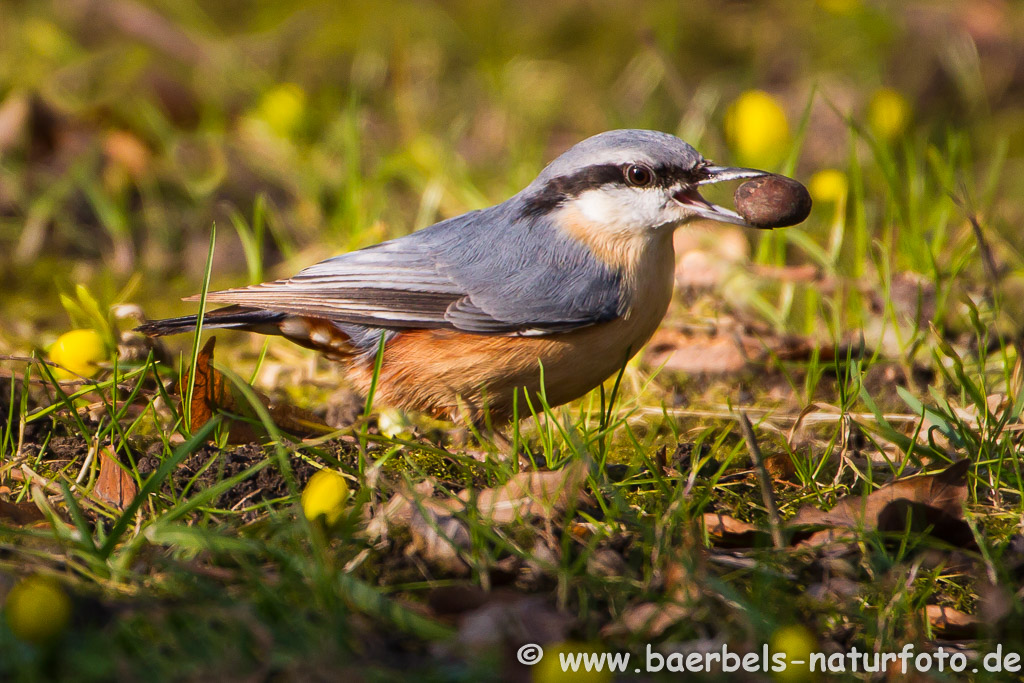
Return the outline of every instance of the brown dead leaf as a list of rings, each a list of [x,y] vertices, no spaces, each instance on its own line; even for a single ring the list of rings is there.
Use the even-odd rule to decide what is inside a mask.
[[[742,370],[752,363],[764,363],[774,360],[806,360],[815,353],[816,346],[810,339],[794,336],[779,337],[769,333],[757,334],[740,327],[732,330],[724,329],[708,332],[687,332],[670,328],[661,328],[652,338],[643,357],[644,363],[649,367],[663,367],[667,370],[689,374],[732,374]],[[818,350],[819,359],[825,360],[833,354],[826,346]]]
[[[795,467],[791,458],[788,453],[782,452],[780,453],[774,453],[764,456],[764,462],[765,468],[769,474],[773,479],[780,480],[790,479],[795,473]]]
[[[830,576],[821,581],[809,585],[805,594],[809,598],[833,605],[841,604],[847,600],[855,597],[862,593],[865,587],[861,582],[839,576]]]
[[[955,640],[972,639],[977,638],[979,621],[976,617],[952,608],[935,605],[927,605],[925,612],[926,617],[936,635],[945,639]]]
[[[302,437],[308,437],[319,436],[336,431],[334,428],[324,423],[321,419],[311,412],[288,403],[283,403],[268,401],[267,406],[270,417],[274,423],[283,431]],[[257,391],[257,396],[264,400],[264,396]]]
[[[99,473],[93,491],[94,495],[99,499],[119,509],[123,509],[135,496],[138,492],[137,484],[131,474],[119,464],[116,453],[109,447],[104,447],[98,452],[99,464]]]
[[[586,560],[587,574],[591,576],[597,576],[609,578],[625,576],[629,571],[629,567],[625,560],[621,554],[609,548],[599,548],[589,555]]]
[[[736,519],[727,515],[716,513],[703,513],[703,524],[706,531],[718,545],[729,547],[752,547],[768,539],[767,533],[758,529],[753,525]]]
[[[468,488],[459,493],[459,498],[467,502],[474,501],[482,519],[496,523],[507,523],[519,518],[536,517],[551,518],[583,499],[583,485],[589,472],[585,461],[576,461],[559,470],[540,472],[522,472],[513,476],[502,486],[482,490],[476,493]]]
[[[190,374],[186,373],[182,381],[180,389],[183,393],[186,387],[193,382],[192,399],[190,409],[190,424],[193,431],[197,430],[212,419],[214,412],[221,409],[228,410],[234,406],[228,404],[229,395],[225,394],[222,375],[212,367],[213,354],[217,338],[211,337],[201,349],[196,359],[194,382]]]
[[[539,586],[545,578],[557,575],[561,562],[562,551],[560,545],[548,539],[542,537],[537,539],[527,556],[523,567],[518,578],[518,582],[527,585]]]
[[[884,532],[902,533],[907,530],[919,533],[926,533],[959,548],[974,548],[976,544],[973,532],[968,524],[957,516],[923,503],[900,499],[887,504],[878,515],[878,530]]]
[[[386,540],[390,527],[407,528],[411,525],[415,508],[421,507],[438,515],[449,515],[463,508],[462,504],[448,498],[436,498],[432,496],[435,486],[431,478],[417,484],[411,489],[404,489],[397,492],[385,503],[367,506],[364,511],[364,515],[367,520],[366,533],[371,542],[380,538]]]
[[[961,546],[969,541],[963,532],[966,524],[962,522],[962,508],[967,499],[966,475],[970,464],[970,460],[964,459],[935,474],[902,479],[883,486],[866,496],[853,496],[843,499],[828,512],[812,507],[803,507],[789,523],[796,525],[822,525],[839,529],[880,529],[884,531],[902,531],[907,528],[908,514],[910,518],[910,528],[923,531],[931,526],[931,535]],[[818,546],[835,538],[836,534],[829,529],[813,534],[805,543]]]
[[[413,505],[410,511],[409,530],[413,540],[405,550],[407,555],[416,555],[428,563],[439,568],[446,573],[461,576],[468,574],[470,568],[461,558],[460,551],[468,550],[471,544],[470,532],[466,524],[453,516],[440,514],[432,510]]]
[[[585,462],[576,462],[558,471],[544,472],[526,472],[515,475],[504,485],[475,492],[464,490],[456,497],[433,497],[434,483],[429,479],[412,488],[398,491],[386,503],[366,507],[364,515],[367,520],[366,533],[370,540],[386,539],[390,528],[409,528],[413,540],[406,551],[452,574],[463,575],[469,570],[459,553],[470,547],[469,527],[457,515],[466,511],[468,507],[475,504],[480,518],[493,523],[502,524],[533,517],[551,518],[582,498],[582,489],[588,470]]]
[[[680,604],[673,602],[658,603],[650,602],[642,602],[627,607],[615,621],[605,626],[601,631],[602,637],[637,636],[643,639],[655,638],[672,626],[687,618],[691,615],[691,610]]]
[[[667,370],[691,374],[726,374],[738,372],[745,368],[748,361],[760,354],[761,345],[746,344],[734,336],[724,335],[687,334],[673,329],[663,328],[656,333],[648,345],[643,359],[648,366],[663,367]]]
[[[191,429],[196,430],[211,419],[215,412],[222,411],[233,413],[255,420],[259,419],[246,397],[237,393],[234,387],[225,383],[223,375],[212,366],[216,337],[211,337],[197,356],[194,385],[190,409]],[[289,404],[272,402],[267,396],[253,388],[253,393],[266,408],[272,421],[283,431],[302,437],[322,435],[335,431],[310,412]],[[241,444],[259,441],[263,436],[251,423],[239,420],[231,422],[228,443]],[[182,382],[182,391],[189,385],[190,377],[186,374]]]
[[[24,525],[46,520],[45,516],[33,502],[29,501],[24,501],[16,503],[0,500],[0,522],[5,524]]]

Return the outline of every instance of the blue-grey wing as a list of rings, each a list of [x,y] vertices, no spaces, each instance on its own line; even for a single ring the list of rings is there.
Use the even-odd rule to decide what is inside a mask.
[[[613,319],[621,314],[620,276],[592,256],[586,248],[542,219],[517,219],[515,208],[506,204],[458,216],[407,236],[335,257],[306,268],[294,277],[253,286],[210,293],[207,300],[330,319],[338,322],[394,329],[413,328],[449,328],[479,334],[542,334],[565,331]]]

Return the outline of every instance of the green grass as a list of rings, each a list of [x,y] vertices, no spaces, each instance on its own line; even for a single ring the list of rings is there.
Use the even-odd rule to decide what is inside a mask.
[[[990,32],[926,3],[832,11],[827,3],[779,3],[588,5],[531,2],[518,6],[463,1],[352,6],[302,2],[256,8],[244,3],[150,3],[149,33],[112,29],[118,17],[81,15],[32,1],[0,5],[0,139],[0,479],[0,498],[44,517],[31,524],[0,518],[0,597],[21,575],[56,575],[73,598],[73,620],[60,639],[40,647],[21,642],[0,622],[0,676],[7,680],[339,679],[501,680],[510,676],[514,637],[492,650],[469,643],[492,628],[447,615],[442,589],[477,587],[513,606],[537,596],[545,607],[495,619],[540,633],[545,608],[574,617],[562,636],[631,652],[712,642],[752,652],[786,624],[807,625],[822,648],[895,650],[948,645],[922,615],[927,604],[951,607],[980,618],[972,649],[1024,652],[1019,594],[1024,483],[1020,467],[1024,266],[1017,229],[1024,215],[1024,129],[1019,85],[994,81],[1006,54],[1021,55],[1021,9],[1008,5]],[[203,338],[184,336],[111,362],[91,383],[59,383],[42,360],[47,344],[73,326],[96,329],[111,348],[130,344],[130,303],[152,318],[196,312],[181,296],[290,274],[318,259],[380,241],[508,197],[569,143],[611,127],[649,127],[677,133],[719,163],[736,161],[723,127],[730,101],[747,88],[768,88],[785,107],[793,133],[780,169],[806,182],[824,167],[843,171],[850,193],[835,204],[822,200],[799,228],[742,236],[751,256],[733,256],[713,287],[679,292],[665,326],[761,340],[765,354],[732,374],[689,376],[636,359],[600,389],[566,407],[522,403],[508,437],[526,457],[505,459],[488,439],[416,416],[387,430],[372,396],[357,399],[366,414],[346,429],[303,441],[281,432],[251,387],[323,416],[353,401],[337,397],[338,369],[282,341],[219,333],[217,363],[244,413],[190,426],[191,387],[172,386],[194,367]],[[918,525],[904,531],[860,529],[839,552],[803,547],[787,521],[808,505],[828,510],[846,497],[869,494],[897,476],[936,470],[969,458],[965,518],[977,547],[954,548]],[[478,509],[453,504],[537,469],[558,470],[586,462],[585,497],[550,516],[496,524]],[[776,550],[765,532],[734,550],[700,524],[713,511],[769,530],[766,499],[736,419],[746,410],[772,479],[786,546]],[[340,470],[354,491],[345,515],[331,530],[305,520],[297,498],[307,479],[321,466]],[[423,527],[368,536],[366,514],[425,481],[453,512],[436,518],[418,501]],[[685,604],[686,616],[655,636],[604,630],[638,603]],[[872,122],[868,102],[881,84],[901,90],[913,111],[906,129],[888,138]],[[96,497],[101,450],[113,452],[141,491],[120,510]],[[230,445],[230,423],[242,419],[267,436],[257,443]],[[441,538],[435,556],[421,547],[422,536],[455,528],[469,541]],[[790,334],[814,349],[794,359],[780,345]],[[927,15],[962,40],[937,40],[927,30]],[[703,250],[713,258],[729,234],[717,231]]]

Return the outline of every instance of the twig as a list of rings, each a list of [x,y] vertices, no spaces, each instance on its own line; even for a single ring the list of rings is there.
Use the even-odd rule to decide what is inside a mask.
[[[59,486],[33,471],[28,465],[22,464],[20,469],[11,469],[5,474],[15,481],[21,481],[29,484],[38,486],[51,495],[55,495],[62,496],[63,494]]]
[[[738,421],[752,459],[759,482],[764,503],[767,510],[771,536],[774,545],[778,550],[786,546],[781,531],[781,520],[768,473],[765,467],[763,457],[759,447],[750,422],[745,411],[740,411]]]

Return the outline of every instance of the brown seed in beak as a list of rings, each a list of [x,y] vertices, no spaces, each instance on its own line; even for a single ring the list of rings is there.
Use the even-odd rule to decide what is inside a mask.
[[[775,228],[795,225],[806,219],[811,210],[812,202],[807,189],[797,181],[781,175],[766,175],[751,180],[739,186],[734,195],[735,205],[738,213],[751,225],[761,228]]]

